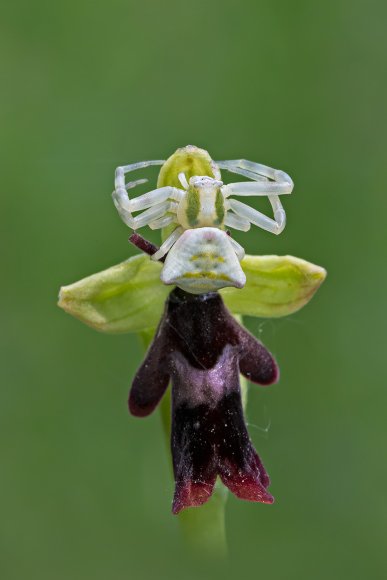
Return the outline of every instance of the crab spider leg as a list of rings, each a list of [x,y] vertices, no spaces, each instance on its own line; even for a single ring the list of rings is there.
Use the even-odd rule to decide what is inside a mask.
[[[231,195],[244,196],[268,196],[268,197],[291,193],[294,185],[284,181],[282,182],[261,182],[252,181],[248,182],[241,182],[233,183],[223,186],[225,198]]]
[[[237,169],[246,170],[262,178],[262,176],[275,181],[286,181],[293,184],[293,182],[289,175],[284,172],[285,171],[275,169],[268,166],[247,160],[243,159],[236,160],[224,161],[216,162],[219,164],[224,164],[226,169],[228,165],[234,168],[234,172],[237,173]]]
[[[173,187],[167,186],[162,188],[157,189],[132,199],[129,201],[130,207],[130,211],[139,211],[145,209],[168,199],[179,201],[184,195],[183,191]]]
[[[220,169],[224,169],[232,173],[238,174],[249,178],[258,181],[267,181],[267,178],[257,174],[254,172],[240,168],[237,163],[238,162],[232,161],[221,161],[216,163]]]
[[[219,166],[227,169],[231,171],[253,179],[254,181],[250,182],[235,183],[225,186],[224,195],[232,195],[232,194],[245,196],[246,195],[265,195],[270,196],[274,195],[289,194],[292,192],[294,185],[292,180],[289,175],[282,171],[274,169],[264,165],[246,160],[222,161]],[[265,183],[253,183],[256,181],[265,181]],[[273,180],[269,183],[267,179]]]
[[[160,229],[165,227],[176,221],[174,216],[172,215],[167,215],[165,216],[160,218],[150,223],[149,222],[149,227],[153,230]]]
[[[151,257],[152,260],[157,261],[161,259],[170,249],[181,235],[183,232],[183,228],[179,227],[177,227],[172,233],[165,241],[160,247],[158,251],[154,254]]]
[[[168,186],[167,186],[146,193],[130,200],[125,190],[117,189],[112,193],[113,199],[117,209],[122,208],[129,212],[139,211],[160,203],[169,199],[179,200],[183,197],[184,193],[182,190]]]
[[[237,242],[234,239],[230,237],[228,238],[237,256],[239,261],[242,261],[245,255],[245,251],[243,247]]]
[[[249,231],[251,225],[249,221],[229,211],[228,211],[225,218],[224,223],[225,225],[234,229],[240,230],[243,231]]]
[[[128,190],[133,188],[137,186],[138,185],[148,182],[148,179],[138,179],[138,180],[126,183],[125,185],[125,189]]]
[[[151,160],[147,161],[139,162],[124,166],[120,166],[116,168],[115,177],[115,189],[121,188],[125,188],[124,178],[125,174],[135,170],[145,168],[151,166],[157,165],[161,165],[166,161],[162,160]]]
[[[268,198],[271,204],[273,211],[275,222],[279,225],[280,231],[274,233],[281,233],[284,229],[286,225],[286,213],[278,196],[273,196]]]
[[[143,212],[139,215],[135,217],[132,216],[130,212],[121,205],[117,204],[116,203],[116,207],[121,218],[128,227],[135,230],[145,226],[164,216],[168,211],[173,211],[174,207],[173,202],[164,202],[151,207]]]
[[[274,220],[268,217],[262,213],[237,200],[230,199],[228,200],[229,206],[236,214],[248,220],[253,224],[258,226],[265,230],[278,235],[282,232],[286,224],[286,215],[278,196],[268,197],[272,206],[274,214]]]
[[[115,175],[115,191],[116,195],[124,200],[125,198],[126,189],[131,189],[137,185],[145,182],[140,180],[135,181],[125,184],[125,174],[138,169],[145,168],[149,166],[156,165],[161,165],[165,162],[161,160],[149,160],[128,165],[124,166],[120,166],[116,168]],[[129,208],[128,211],[132,211]]]
[[[281,170],[275,169],[262,164],[242,159],[240,162],[240,166],[243,168],[278,182],[286,182],[294,186],[293,180],[291,178],[287,173]]]

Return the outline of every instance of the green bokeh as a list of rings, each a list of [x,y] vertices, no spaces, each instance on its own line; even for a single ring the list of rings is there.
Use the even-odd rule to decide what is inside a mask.
[[[337,0],[320,1],[180,0],[29,2],[3,2],[0,21],[1,229],[2,268],[1,303],[0,577],[5,580],[78,580],[264,578],[268,580],[378,579],[387,577],[386,535],[387,512],[386,425],[387,390],[385,366],[386,330],[386,133],[387,71],[386,3],[381,1]],[[273,506],[255,505],[230,497],[226,516],[231,558],[225,567],[186,555],[171,511],[172,483],[158,414],[144,421],[129,417],[125,406],[130,380],[141,359],[141,345],[134,337],[99,335],[55,307],[58,287],[121,261],[134,252],[127,243],[128,231],[118,218],[110,197],[115,166],[138,160],[165,157],[188,142],[206,148],[215,159],[245,157],[289,171],[296,184],[294,195],[285,200],[289,226],[279,238],[255,229],[238,237],[249,253],[291,253],[326,267],[330,275],[318,294],[304,310],[284,320],[247,322],[278,357],[282,373],[281,383],[267,390],[251,388],[248,414],[250,433],[272,478]]]

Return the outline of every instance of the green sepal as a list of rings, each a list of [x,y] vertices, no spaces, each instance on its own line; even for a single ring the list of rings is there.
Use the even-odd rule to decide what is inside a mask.
[[[326,269],[304,260],[291,256],[256,256],[246,255],[241,264],[242,268],[246,275],[246,284],[242,289],[230,288],[224,288],[220,292],[227,306],[233,313],[257,317],[269,317],[273,318],[290,315],[298,310],[308,303],[323,282],[326,276]]]
[[[165,301],[172,288],[164,285],[160,282],[161,263],[153,262],[147,255],[137,255],[117,265],[67,286],[61,287],[58,305],[72,315],[95,329],[109,333],[139,332],[157,327],[163,310]],[[322,268],[301,259],[290,256],[246,256],[241,264],[247,278],[246,286],[242,289],[224,288],[221,293],[228,308],[235,314],[263,317],[277,317],[289,315],[298,310],[310,300],[326,277],[326,271]]]
[[[162,166],[159,173],[157,187],[171,186],[176,187],[181,189],[181,184],[179,180],[178,175],[183,172],[188,180],[193,176],[199,176],[203,175],[211,177],[215,177],[214,170],[216,166],[207,151],[192,145],[180,148],[170,156]]]
[[[58,305],[66,311],[86,324],[100,331],[112,333],[140,332],[144,330],[157,327],[163,310],[165,301],[171,289],[160,282],[160,274],[162,267],[161,263],[152,261],[147,255],[137,255],[117,265],[83,279],[73,284],[60,288]]]

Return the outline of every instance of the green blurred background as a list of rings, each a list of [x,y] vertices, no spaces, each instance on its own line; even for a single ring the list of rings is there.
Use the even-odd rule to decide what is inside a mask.
[[[199,578],[332,579],[385,578],[387,573],[386,534],[387,512],[385,334],[386,260],[386,138],[387,66],[386,3],[381,1],[253,1],[86,1],[49,2],[24,0],[2,3],[0,23],[1,84],[0,101],[1,137],[1,373],[0,576],[2,580],[99,580]],[[135,252],[127,243],[128,231],[118,218],[110,197],[115,166],[145,159],[164,158],[188,142],[206,148],[215,160],[244,157],[287,170],[295,180],[294,194],[285,200],[289,226],[279,238],[257,229],[238,237],[249,253],[289,253],[327,267],[329,277],[312,302],[302,312],[278,321],[249,320],[247,325],[271,348],[281,365],[282,381],[267,391],[251,388],[248,412],[251,436],[271,475],[274,506],[255,505],[229,498],[226,517],[231,559],[223,566],[186,553],[170,508],[173,488],[158,413],[144,421],[129,417],[126,407],[127,389],[143,354],[136,337],[99,335],[56,308],[58,287],[117,263]]]

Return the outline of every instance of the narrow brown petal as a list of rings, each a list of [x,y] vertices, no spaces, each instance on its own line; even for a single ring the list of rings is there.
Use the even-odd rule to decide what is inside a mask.
[[[159,403],[167,388],[169,383],[169,374],[165,359],[166,352],[165,335],[163,328],[163,318],[159,328],[151,345],[141,366],[135,375],[130,392],[128,404],[131,414],[138,417],[144,417],[150,414]]]
[[[261,385],[269,385],[278,381],[279,377],[279,370],[274,358],[264,345],[246,330],[242,326],[238,325],[238,332],[241,349],[241,354],[239,362],[239,367],[241,372],[248,380]]]

